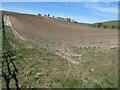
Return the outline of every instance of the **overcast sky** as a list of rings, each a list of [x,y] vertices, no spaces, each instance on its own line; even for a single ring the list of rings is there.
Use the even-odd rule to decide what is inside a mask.
[[[24,13],[37,14],[39,13],[45,15],[43,14],[47,14],[49,13],[52,17],[53,15],[56,16],[67,17],[71,18],[80,22],[88,23],[92,23],[104,21],[117,20],[118,18],[118,3],[116,2],[68,2],[70,3],[66,2],[4,2],[2,3],[2,7],[1,9],[7,10],[9,11],[20,12]],[[93,1],[95,0],[90,0]]]

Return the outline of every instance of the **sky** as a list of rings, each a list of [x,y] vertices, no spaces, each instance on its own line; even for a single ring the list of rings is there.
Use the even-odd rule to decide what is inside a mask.
[[[0,0],[3,2],[119,2],[119,0]]]
[[[40,14],[44,15],[45,14],[50,14],[50,16],[63,17],[67,17],[75,20],[79,22],[87,23],[91,23],[107,21],[116,20],[118,19],[118,3],[116,2],[2,2],[2,9],[0,6],[0,9],[10,11],[25,13],[32,14],[36,14],[36,15],[40,13]]]

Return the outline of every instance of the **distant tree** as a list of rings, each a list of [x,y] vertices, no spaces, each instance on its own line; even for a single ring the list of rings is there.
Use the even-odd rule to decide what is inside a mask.
[[[70,18],[70,22],[77,23],[79,23],[73,19],[72,21]]]
[[[71,22],[71,20],[72,19],[68,18],[68,21]]]
[[[95,24],[91,24],[91,27],[95,26],[93,25]]]
[[[54,16],[53,17],[54,19]]]
[[[100,28],[102,25],[102,23],[97,23],[97,27]]]
[[[50,14],[48,14],[48,17],[50,17]]]
[[[44,16],[47,16],[45,13]]]
[[[115,29],[117,27],[114,25],[113,24],[112,29]]]
[[[75,21],[73,22],[77,24],[79,22]]]
[[[103,26],[105,30],[107,28],[109,27],[106,25]]]
[[[43,16],[40,14],[38,14],[38,16]]]

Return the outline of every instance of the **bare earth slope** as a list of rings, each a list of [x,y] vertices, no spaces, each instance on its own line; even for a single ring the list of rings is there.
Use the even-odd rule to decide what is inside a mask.
[[[10,12],[6,12],[6,14],[9,18],[14,28],[19,35],[23,38],[27,40],[29,40],[37,44],[44,45],[42,46],[46,47],[59,55],[67,59],[71,62],[73,63],[77,63],[72,58],[72,48],[76,47],[77,48],[97,48],[108,49],[112,48],[117,47],[118,37],[118,31],[116,30],[100,29],[84,26],[85,25],[71,23],[61,20],[54,19],[46,17],[40,16],[31,15],[25,14],[14,13]]]

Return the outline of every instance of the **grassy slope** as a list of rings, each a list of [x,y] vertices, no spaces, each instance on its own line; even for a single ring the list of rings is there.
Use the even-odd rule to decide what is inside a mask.
[[[100,23],[104,24],[100,27],[103,28],[104,25],[108,26],[109,29],[112,29],[112,26],[114,26],[118,27],[118,21],[116,20],[112,21],[108,21],[104,22],[97,22]],[[97,26],[97,23],[92,24],[95,25]]]
[[[93,81],[91,82],[95,83],[96,82],[95,86],[98,87],[102,87],[100,86],[104,87],[108,86],[112,87],[117,86],[117,83],[116,82],[118,78],[117,74],[118,70],[117,72],[118,68],[118,63],[117,59],[118,61],[117,55],[118,57],[118,51],[116,50],[102,50],[102,51],[98,49],[99,50],[95,49],[88,49],[90,48],[85,49],[81,49],[77,48],[78,49],[73,49],[74,53],[80,55],[82,55],[81,64],[84,68],[85,67],[84,69],[83,67],[83,73],[86,68],[86,76],[88,74],[89,77],[87,77],[89,82]],[[87,72],[87,70],[91,70],[91,74],[90,72]],[[80,57],[75,57],[78,58]],[[93,70],[95,71],[92,71]]]
[[[81,62],[80,65],[74,65],[68,62],[55,54],[44,48],[38,46],[30,42],[24,42],[14,37],[12,34],[11,30],[8,28],[6,28],[6,36],[9,37],[13,36],[10,40],[9,38],[9,44],[12,40],[12,49],[14,53],[16,61],[15,59],[14,62],[18,70],[17,79],[18,77],[19,85],[22,87],[89,87],[87,88],[94,87],[117,87],[117,62],[117,51],[115,50],[105,51],[90,49],[79,49],[73,48],[73,52],[76,54],[82,55],[82,59],[79,61]],[[13,78],[10,83],[11,87],[15,87],[14,82]],[[3,78],[3,87],[5,87],[5,82]],[[6,69],[5,65],[3,68]],[[8,47],[10,46],[6,46],[4,47]],[[74,58],[78,58],[80,57],[76,57]]]
[[[117,26],[118,25],[118,21],[116,20],[112,21],[103,22],[103,24],[110,26],[115,25]]]

